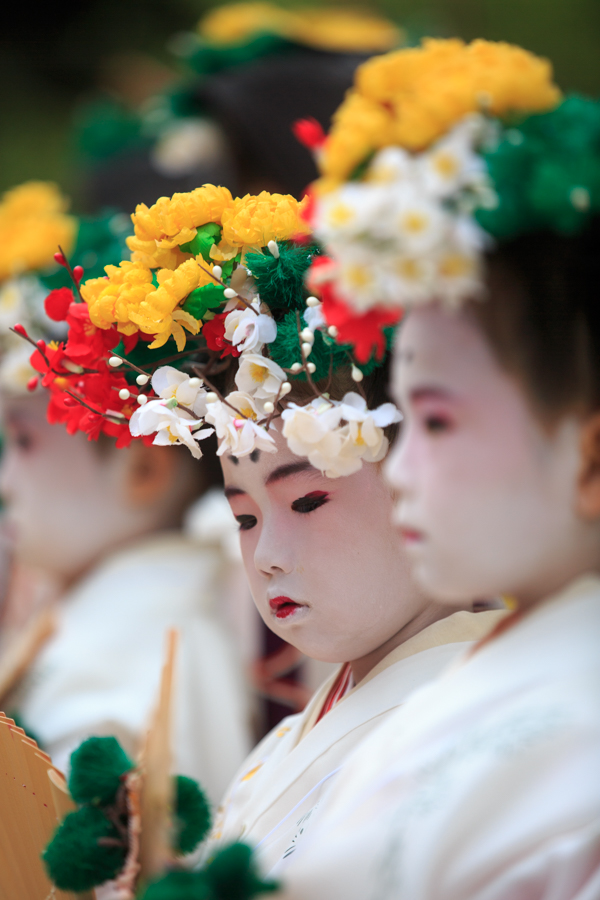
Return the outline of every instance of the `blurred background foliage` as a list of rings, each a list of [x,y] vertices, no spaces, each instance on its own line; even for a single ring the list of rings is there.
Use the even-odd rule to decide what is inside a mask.
[[[75,5],[63,3],[23,3],[13,0],[3,11],[0,33],[0,191],[30,178],[53,179],[78,202],[78,180],[73,152],[71,126],[79,104],[99,89],[111,91],[115,85],[135,103],[150,84],[158,89],[177,73],[177,63],[166,47],[171,35],[194,28],[201,15],[217,4],[198,0],[86,0]],[[518,43],[553,60],[558,82],[563,88],[600,95],[600,0],[371,0],[363,6],[383,13],[403,25],[412,41],[427,33],[442,36],[481,37]],[[281,6],[307,5],[284,1]]]

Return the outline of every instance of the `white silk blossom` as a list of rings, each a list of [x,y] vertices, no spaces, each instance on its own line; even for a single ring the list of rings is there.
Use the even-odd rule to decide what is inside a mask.
[[[224,323],[225,327],[225,338],[233,344],[240,351],[255,352],[259,353],[263,346],[274,341],[277,335],[277,327],[273,318],[260,310],[264,307],[258,299],[252,302],[251,308],[247,306],[233,309],[227,316]]]
[[[390,424],[400,421],[401,415],[393,404],[386,403],[374,410],[369,410],[364,399],[358,394],[351,392],[346,394],[341,402],[318,398],[303,407],[291,402],[281,415],[284,423],[282,432],[292,452],[300,456],[306,456],[313,465],[329,477],[338,477],[351,474],[359,470],[364,462],[374,462],[384,459],[389,443],[383,429]]]

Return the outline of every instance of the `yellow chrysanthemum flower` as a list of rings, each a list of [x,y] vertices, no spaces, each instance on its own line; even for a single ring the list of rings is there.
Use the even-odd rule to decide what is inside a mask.
[[[109,329],[114,323],[121,333],[128,335],[140,330],[158,338],[149,345],[152,349],[162,346],[173,335],[180,351],[184,348],[186,340],[183,326],[194,335],[198,333],[201,323],[178,306],[195,288],[212,282],[210,275],[212,267],[201,260],[191,258],[186,260],[174,270],[161,268],[156,274],[157,287],[151,269],[139,262],[124,261],[118,266],[106,266],[107,278],[90,279],[81,286],[82,297],[87,302],[92,323],[101,329]]]
[[[123,261],[118,266],[108,265],[105,269],[107,277],[91,279],[81,285],[82,298],[87,302],[92,323],[102,329],[108,329],[115,323],[122,334],[132,334],[139,330],[131,318],[131,314],[137,311],[144,300],[155,288],[152,279],[153,273],[149,268],[138,262]]]
[[[168,260],[167,268],[173,268],[181,261],[176,249],[180,244],[187,243],[195,237],[198,227],[208,223],[220,223],[224,210],[233,204],[232,195],[227,188],[210,185],[205,185],[188,193],[176,193],[171,198],[161,197],[150,209],[144,204],[138,205],[132,217],[135,235],[127,240],[128,245],[138,260],[155,267],[161,266]],[[175,256],[169,255],[168,251],[176,251]]]
[[[265,33],[286,34],[293,19],[293,13],[268,2],[241,2],[222,5],[211,11],[199,22],[198,31],[202,37],[216,44],[226,45],[245,42],[257,33]]]
[[[344,180],[369,153],[389,144],[397,144],[412,151],[421,151],[446,133],[462,118],[469,113],[483,110],[497,116],[540,112],[553,108],[562,96],[553,81],[550,63],[517,46],[480,40],[467,45],[459,40],[427,40],[420,47],[401,50],[369,60],[357,69],[354,86],[337,112],[320,161],[323,178],[320,184],[321,191]]]
[[[307,202],[306,198],[300,202],[290,195],[273,194],[263,191],[257,196],[247,195],[234,201],[231,206],[223,210],[222,221],[223,228],[221,247],[264,247],[272,240],[280,241],[289,239],[295,235],[310,233],[310,228],[301,216]]]
[[[404,39],[404,33],[392,22],[382,17],[366,11],[341,8],[316,8],[298,9],[289,35],[299,43],[329,51],[347,53],[362,53],[387,51],[400,45]]]
[[[201,266],[195,259],[188,259],[175,270],[163,269],[159,270],[157,274],[158,286],[144,300],[136,310],[131,312],[131,320],[136,323],[141,330],[150,334],[165,335],[165,342],[171,333],[172,317],[173,312],[192,290],[211,281],[210,277]]]
[[[76,230],[76,220],[66,214],[68,202],[53,183],[31,181],[19,186],[5,193],[0,202],[0,281],[19,273],[44,267],[52,263],[54,254],[60,245],[66,253],[70,252],[74,243]]]
[[[247,42],[257,35],[266,33],[278,35],[291,41],[334,52],[373,52],[389,50],[400,43],[403,33],[389,20],[365,11],[329,7],[321,8],[317,6],[287,10],[269,2],[241,2],[223,5],[209,12],[199,23],[198,30],[201,36],[215,44],[225,46]]]

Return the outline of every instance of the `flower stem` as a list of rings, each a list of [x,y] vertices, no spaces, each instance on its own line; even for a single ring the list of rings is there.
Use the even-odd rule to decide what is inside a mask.
[[[73,270],[70,264],[66,255],[62,249],[61,245],[58,245],[59,252],[61,253],[64,260],[64,264],[72,281],[77,294],[79,298],[79,302],[83,303],[84,301],[81,294],[79,284],[76,279],[74,275]]]

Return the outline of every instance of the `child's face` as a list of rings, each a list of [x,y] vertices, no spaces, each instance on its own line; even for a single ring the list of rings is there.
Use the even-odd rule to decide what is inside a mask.
[[[238,522],[245,568],[257,608],[268,627],[312,658],[333,662],[356,661],[381,647],[429,605],[410,580],[407,561],[396,535],[389,525],[394,501],[378,466],[369,463],[352,476],[328,479],[305,460],[291,453],[282,437],[277,433],[278,453],[259,453],[238,460],[226,455],[222,460],[227,495]]]
[[[13,399],[3,397],[2,418],[4,445],[0,467],[0,492],[5,505],[4,516],[14,537],[16,557],[22,562],[45,570],[69,583],[111,548],[115,549],[142,530],[145,509],[133,509],[127,498],[127,479],[129,451],[102,452],[82,434],[68,435],[63,425],[49,425],[46,419],[47,396],[42,392],[32,397]]]
[[[577,483],[580,466],[580,426],[576,418],[564,418],[551,433],[537,421],[519,385],[500,367],[480,329],[465,312],[454,314],[432,306],[411,312],[402,328],[396,352],[393,392],[405,415],[401,437],[387,464],[387,475],[400,494],[394,517],[414,564],[416,580],[436,597],[451,603],[462,596],[488,597],[504,593],[512,594],[526,605],[560,588],[587,567],[596,553],[597,530],[579,518],[576,512]]]

